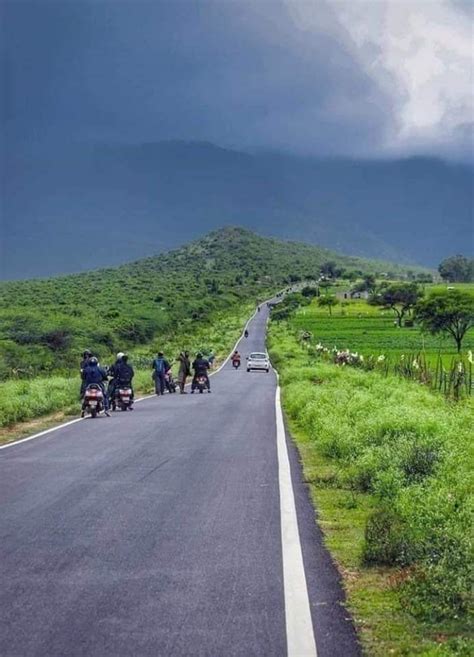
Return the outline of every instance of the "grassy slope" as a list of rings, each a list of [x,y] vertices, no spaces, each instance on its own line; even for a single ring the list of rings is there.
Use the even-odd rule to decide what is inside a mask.
[[[453,406],[416,383],[321,363],[316,364],[296,340],[298,322],[290,321],[290,329],[285,323],[271,324],[269,344],[272,357],[281,374],[284,407],[303,459],[304,469],[328,546],[340,567],[348,594],[348,604],[354,616],[366,653],[379,657],[390,655],[467,655],[472,647],[467,638],[466,604],[469,593],[470,538],[469,497],[473,459],[470,430],[474,422],[473,402]],[[379,523],[375,531],[366,535],[367,525],[374,527],[374,519]]]

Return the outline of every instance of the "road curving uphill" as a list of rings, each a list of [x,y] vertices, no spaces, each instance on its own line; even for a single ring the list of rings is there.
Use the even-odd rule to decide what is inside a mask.
[[[344,606],[338,575],[323,545],[292,443],[286,439],[280,404],[275,372],[234,370],[229,361],[212,379],[213,395],[168,395],[144,399],[133,413],[73,423],[31,440],[14,444],[0,453],[0,572],[1,654],[9,657],[44,656],[201,656],[349,657],[360,654],[353,627]],[[249,336],[237,344],[242,356],[264,350],[268,310],[264,306],[249,323]]]

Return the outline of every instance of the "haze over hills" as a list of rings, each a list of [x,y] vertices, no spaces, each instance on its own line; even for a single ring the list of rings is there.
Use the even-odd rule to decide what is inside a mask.
[[[460,252],[468,254],[473,251],[473,226],[472,165],[450,164],[429,157],[389,161],[367,161],[343,159],[322,160],[275,153],[244,153],[201,142],[170,141],[139,145],[66,146],[46,158],[41,151],[15,154],[14,165],[4,177],[1,277],[9,279],[51,275],[112,265],[173,248],[223,225],[240,225],[264,234],[312,243],[352,255],[433,266],[448,255]]]

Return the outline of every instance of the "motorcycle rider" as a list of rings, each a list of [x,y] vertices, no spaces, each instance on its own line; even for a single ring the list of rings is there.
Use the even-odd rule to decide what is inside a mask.
[[[246,329],[244,333],[244,337],[247,338],[249,337],[249,331]]]
[[[89,361],[92,356],[92,352],[89,350],[85,350],[83,353],[81,362],[80,363],[81,384],[80,393],[80,398],[82,398],[84,393],[85,387],[84,376],[83,372]]]
[[[235,367],[240,367],[241,361],[241,356],[237,349],[235,351],[232,356],[231,361],[232,359],[232,365]]]
[[[111,378],[108,385],[108,397],[111,402],[114,397],[117,386],[117,377],[118,369],[124,355],[123,351],[116,354],[116,360],[114,364],[109,367],[107,373]]]
[[[97,358],[93,356],[89,358],[88,362],[83,371],[83,374],[85,386],[84,390],[91,384],[98,384],[103,393],[104,405],[104,411],[106,416],[110,417],[107,392],[105,388],[104,381],[107,381],[107,373],[99,364]],[[81,414],[81,417],[84,417],[84,409]]]
[[[206,380],[207,389],[209,394],[211,392],[208,371],[210,367],[209,362],[203,357],[202,353],[197,353],[196,358],[192,364],[192,368],[194,371],[194,377],[193,377],[191,393],[193,394],[197,386],[197,378],[203,376]]]
[[[165,385],[165,378],[166,372],[171,368],[168,362],[165,358],[163,352],[158,352],[157,358],[153,362],[153,370],[152,377],[154,381],[155,385],[155,391],[156,395],[164,395]]]
[[[132,384],[132,380],[134,376],[134,369],[128,362],[128,355],[122,353],[120,360],[115,367],[115,390],[122,388],[131,388],[130,404],[129,409],[133,411],[134,393]]]

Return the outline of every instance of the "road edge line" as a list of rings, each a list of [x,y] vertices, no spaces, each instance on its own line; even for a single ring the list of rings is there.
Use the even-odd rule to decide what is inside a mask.
[[[84,420],[86,418],[76,418],[70,421],[55,426],[35,434],[26,437],[0,446],[0,450],[18,445],[25,442],[41,437],[54,432],[60,429]]]
[[[316,641],[312,619],[297,516],[292,479],[281,400],[281,393],[278,371],[274,368],[277,379],[277,385],[275,397],[278,467],[280,502],[281,536],[282,547],[287,651],[288,657],[317,657]]]

